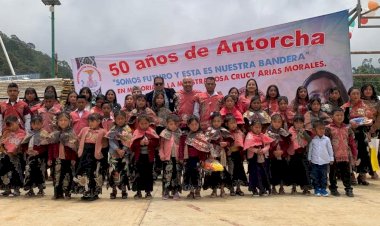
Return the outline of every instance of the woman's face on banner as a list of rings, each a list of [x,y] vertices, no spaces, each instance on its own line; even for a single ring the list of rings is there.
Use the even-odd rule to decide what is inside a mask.
[[[320,98],[321,98],[321,102],[324,103],[328,100],[329,96],[329,90],[337,85],[331,80],[326,78],[319,78],[321,79],[312,80],[314,81],[310,82],[307,88],[308,89],[310,98],[316,96]]]

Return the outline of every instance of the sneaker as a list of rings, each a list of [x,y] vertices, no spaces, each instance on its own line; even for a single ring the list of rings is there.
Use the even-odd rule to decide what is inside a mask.
[[[169,195],[168,194],[164,194],[162,197],[163,200],[168,200],[169,199]]]
[[[317,188],[315,188],[314,191],[314,195],[320,197],[321,195],[321,189]]]
[[[174,200],[179,200],[180,198],[180,196],[178,192],[176,192],[173,197]]]
[[[321,189],[320,192],[323,197],[328,197],[329,195],[328,191],[325,189]]]
[[[340,194],[339,191],[335,190],[332,190],[330,191],[331,195],[332,195],[337,197],[341,195]]]

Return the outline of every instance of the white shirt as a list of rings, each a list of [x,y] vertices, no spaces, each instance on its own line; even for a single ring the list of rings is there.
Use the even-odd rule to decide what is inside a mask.
[[[308,160],[312,162],[313,164],[322,165],[328,164],[333,161],[334,161],[334,158],[333,151],[330,139],[324,135],[322,137],[316,136],[314,137],[309,145],[308,156]]]

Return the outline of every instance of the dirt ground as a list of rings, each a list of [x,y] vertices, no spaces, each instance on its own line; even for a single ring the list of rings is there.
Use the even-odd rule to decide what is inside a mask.
[[[48,182],[46,196],[41,198],[9,197],[0,197],[0,225],[113,225],[223,225],[304,225],[380,225],[380,218],[378,214],[380,209],[380,181],[369,180],[371,186],[354,186],[355,198],[347,198],[341,185],[340,187],[341,197],[318,197],[310,196],[306,197],[301,194],[293,195],[287,194],[282,196],[252,197],[245,188],[246,196],[242,197],[212,198],[208,197],[211,191],[202,191],[203,198],[199,200],[189,200],[185,198],[187,192],[182,193],[182,199],[178,201],[161,199],[161,182],[155,184],[152,200],[133,200],[134,193],[130,191],[128,199],[123,200],[119,197],[115,200],[109,200],[109,190],[104,189],[102,197],[94,202],[85,202],[80,200],[79,196],[75,196],[70,200],[51,200],[52,194],[52,183]],[[285,191],[289,193],[289,188]]]

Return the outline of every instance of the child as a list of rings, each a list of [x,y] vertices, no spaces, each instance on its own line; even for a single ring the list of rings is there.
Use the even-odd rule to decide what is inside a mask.
[[[127,122],[128,122],[131,115],[132,110],[135,108],[135,101],[133,96],[131,95],[133,94],[129,94],[125,96],[124,107],[123,106],[122,111],[124,111],[127,115]]]
[[[22,155],[20,155],[20,146],[26,134],[25,131],[20,128],[18,118],[15,116],[8,116],[5,120],[5,129],[2,136],[0,140],[0,188],[5,191],[1,194],[4,196],[10,196],[8,195],[19,196],[20,194],[20,189],[23,184],[23,171],[21,165]],[[15,189],[12,194],[11,189]]]
[[[71,198],[71,191],[73,184],[74,169],[77,159],[78,138],[72,128],[70,115],[66,112],[61,112],[57,117],[57,125],[58,129],[53,136],[54,142],[59,143],[59,153],[58,158],[55,159],[54,170],[54,179],[53,183],[54,187],[54,199],[58,199],[62,198],[69,199]]]
[[[97,113],[101,115],[102,117],[103,115],[102,106],[105,101],[105,96],[101,94],[100,94],[96,97],[95,102],[95,106],[94,106],[91,108],[90,113]]]
[[[343,99],[341,95],[340,90],[338,87],[334,87],[329,90],[329,97],[328,101],[321,106],[321,110],[326,113],[330,116],[332,116],[332,112],[334,108],[338,108],[342,106],[344,104]]]
[[[91,113],[85,109],[86,105],[86,97],[83,95],[79,95],[77,98],[77,104],[76,102],[77,109],[69,114],[72,119],[74,133],[78,135],[83,127],[88,127],[88,118]]]
[[[159,122],[157,126],[156,127],[156,133],[159,134],[165,129],[166,125],[166,121],[167,117],[171,114],[171,111],[167,108],[165,106],[165,97],[164,92],[158,91],[156,91],[153,97],[153,102],[152,109],[155,113],[157,115]]]
[[[54,95],[54,102],[53,104],[55,108],[63,109],[62,108],[62,107],[58,99],[58,94],[57,96],[56,88],[54,86],[50,85],[45,88],[44,95],[48,93]]]
[[[84,127],[78,135],[79,139],[79,144],[78,153],[79,161],[76,172],[76,176],[74,179],[75,184],[76,182],[75,191],[79,193],[83,193],[82,200],[87,200],[92,201],[98,199],[98,194],[100,194],[103,183],[103,177],[100,171],[101,169],[101,164],[100,160],[104,157],[101,151],[102,147],[102,141],[107,132],[104,129],[100,128],[101,120],[101,116],[96,113],[92,113],[88,118],[89,123],[89,127]]]
[[[126,123],[126,115],[124,111],[115,112],[115,122],[113,127],[108,131],[107,137],[109,140],[109,171],[107,188],[110,187],[112,188],[112,192],[110,195],[110,199],[115,199],[117,194],[117,188],[121,189],[122,195],[122,199],[128,198],[127,187],[129,191],[129,168],[128,170],[129,162],[130,148],[132,136],[132,131]]]
[[[278,87],[275,85],[269,85],[267,89],[265,101],[262,103],[262,107],[264,111],[265,111],[270,115],[271,115],[275,112],[278,112],[279,108],[278,102],[277,100],[280,95]]]
[[[48,132],[42,128],[43,124],[43,118],[39,115],[34,115],[31,120],[32,133],[24,139],[23,143],[27,143],[28,145],[26,153],[27,154],[25,175],[24,188],[25,191],[29,191],[25,194],[28,198],[35,195],[33,188],[37,187],[39,190],[37,194],[39,196],[44,196],[45,182],[46,162],[46,158],[48,150],[49,136]]]
[[[237,122],[235,118],[232,114],[227,114],[225,118],[224,122],[229,131],[234,139],[234,141],[228,149],[228,170],[232,177],[232,185],[237,187],[236,188],[235,192],[232,186],[230,195],[233,196],[237,195],[244,196],[244,192],[239,188],[242,186],[247,186],[248,183],[246,175],[243,164],[244,158],[243,159],[244,153],[243,154],[244,140],[244,135],[242,131],[238,127]]]
[[[128,123],[132,129],[136,129],[138,125],[138,121],[135,119],[137,119],[139,115],[146,115],[150,117],[149,121],[151,122],[152,126],[159,123],[157,122],[159,121],[157,118],[155,113],[154,112],[151,108],[147,107],[147,103],[146,96],[142,94],[136,96],[136,108],[133,110],[132,110],[130,119],[129,119]]]
[[[179,153],[179,145],[181,134],[179,127],[180,118],[176,115],[169,115],[166,120],[167,128],[163,130],[160,135],[160,141],[159,154],[160,158],[163,163],[163,174],[162,178],[163,192],[163,199],[165,200],[169,198],[169,194],[171,191],[173,195],[174,193],[173,199],[177,200],[180,198],[179,194],[181,191],[181,178],[182,174],[183,162],[183,153]]]
[[[234,87],[230,88],[230,89],[228,93],[228,95],[233,96],[237,102],[238,102],[238,101],[240,94],[239,89],[235,87]]]
[[[134,170],[132,190],[137,192],[134,197],[136,199],[141,199],[142,197],[141,191],[145,191],[146,195],[145,196],[146,199],[151,199],[152,197],[151,193],[153,190],[153,165],[155,149],[159,144],[159,137],[154,130],[150,126],[151,121],[149,116],[143,114],[138,116],[137,121],[138,125],[136,130],[134,131],[133,136],[131,143],[131,150],[134,154],[134,158],[135,170]]]
[[[273,139],[266,135],[262,133],[262,125],[259,119],[254,119],[249,122],[249,128],[250,130],[247,135],[244,142],[244,148],[247,152],[248,165],[249,181],[249,190],[253,192],[253,195],[260,194],[258,195],[262,196],[266,194],[270,194],[270,178],[268,168],[268,163],[267,158],[269,154],[270,143],[273,142]],[[259,192],[256,192],[258,188]]]
[[[304,115],[307,111],[308,110],[307,105],[309,101],[309,97],[307,89],[303,86],[299,86],[297,89],[295,99],[291,102],[292,110],[297,114],[299,114]]]
[[[340,108],[334,108],[332,114],[333,122],[327,126],[326,133],[327,136],[330,137],[334,153],[335,161],[330,167],[329,177],[330,183],[329,187],[330,191],[333,196],[339,196],[340,194],[337,189],[337,172],[339,172],[345,188],[346,194],[349,198],[354,196],[351,181],[351,162],[356,160],[357,156],[357,150],[353,131],[349,128],[343,123],[344,117],[344,111]]]
[[[254,96],[251,100],[249,108],[243,115],[246,124],[250,124],[246,122],[248,122],[258,118],[261,121],[262,125],[262,131],[264,134],[266,130],[269,125],[270,125],[271,121],[270,117],[267,112],[262,110],[260,96]]]
[[[210,151],[210,145],[208,139],[202,131],[201,131],[199,118],[193,115],[188,118],[187,124],[189,131],[186,137],[185,144],[182,148],[182,146],[179,147],[184,149],[184,158],[186,162],[185,167],[185,171],[183,177],[183,187],[185,191],[190,190],[190,192],[186,198],[193,199],[197,199],[201,198],[200,191],[202,184],[201,168],[200,166],[202,161],[206,160],[206,156]]]
[[[293,124],[294,113],[288,105],[288,98],[285,96],[280,96],[279,98],[278,96],[279,113],[281,114],[283,121],[283,128],[286,130],[288,130]]]
[[[281,195],[285,194],[284,185],[288,184],[289,180],[288,179],[288,172],[287,151],[290,145],[291,138],[291,134],[289,132],[282,128],[283,122],[281,115],[276,113],[271,116],[271,125],[268,129],[267,134],[270,137],[274,140],[270,145],[269,154],[270,160],[271,182],[272,186],[272,190],[271,194],[279,194]],[[276,185],[280,185],[279,192],[277,193]]]
[[[230,95],[228,95],[223,98],[223,106],[221,110],[220,109],[220,113],[224,118],[227,114],[231,114],[233,115],[235,119],[237,124],[242,127],[244,124],[243,116],[242,115],[238,109],[237,106],[237,99],[234,97]]]
[[[85,109],[88,111],[90,111],[92,107],[93,103],[93,97],[91,89],[88,87],[84,87],[80,89],[79,95],[84,95],[86,98],[86,105]]]
[[[7,101],[0,103],[0,137],[5,127],[5,122],[3,125],[3,119],[7,118],[9,116],[14,116],[18,119],[18,123],[21,129],[27,130],[25,131],[28,132],[30,131],[30,126],[31,112],[28,106],[28,104],[23,101],[20,101],[18,97],[19,91],[18,85],[15,83],[10,83],[7,88],[7,93],[9,97]]]
[[[41,106],[41,102],[39,98],[35,89],[30,87],[25,90],[24,98],[24,102],[27,103],[30,110],[32,114],[35,114],[37,111]]]
[[[296,115],[294,118],[294,126],[290,127],[289,131],[292,136],[291,137],[292,141],[290,146],[288,150],[288,154],[290,157],[289,164],[289,168],[290,182],[292,185],[292,189],[291,194],[293,195],[297,193],[296,186],[299,185],[303,191],[303,195],[309,195],[310,193],[309,189],[310,185],[309,170],[309,163],[307,160],[307,146],[311,140],[309,133],[304,129],[304,117],[301,115]]]
[[[56,117],[61,111],[60,105],[55,105],[56,101],[55,96],[53,93],[48,92],[44,94],[44,99],[43,106],[36,111],[42,116],[43,120],[43,129],[47,131],[48,133],[52,133],[55,129],[55,125]]]
[[[113,89],[109,89],[109,91],[108,89],[105,95],[107,101],[111,103],[111,108],[113,113],[114,113],[121,110],[121,107],[119,103],[117,103],[117,97],[115,91]]]
[[[114,124],[114,115],[112,111],[111,104],[107,101],[105,101],[102,105],[101,107],[103,115],[102,123],[102,127],[108,132]]]
[[[314,194],[317,196],[322,196],[326,197],[330,195],[329,194],[326,189],[327,185],[327,176],[329,164],[333,164],[334,160],[334,156],[332,146],[329,138],[325,136],[325,126],[323,122],[318,120],[313,123],[313,127],[315,131],[316,136],[312,140],[309,146],[308,153],[308,159],[311,163],[311,176],[314,189]]]
[[[321,99],[318,97],[312,97],[309,102],[309,111],[304,115],[305,119],[305,128],[308,130],[312,130],[313,125],[312,127],[314,121],[319,120],[320,120],[326,125],[332,122],[332,121],[329,115],[321,110]]]
[[[77,108],[76,104],[78,95],[75,91],[71,91],[67,96],[67,99],[66,99],[63,111],[67,112],[69,115],[73,110],[74,112]]]
[[[217,188],[220,188],[220,197],[224,197],[226,196],[224,188],[226,187],[230,190],[232,185],[230,175],[226,169],[227,163],[226,150],[234,141],[233,137],[229,131],[222,127],[223,122],[221,114],[218,112],[213,112],[210,117],[211,122],[211,126],[206,131],[206,136],[209,140],[213,147],[210,152],[211,156],[210,155],[211,159],[215,159],[219,161],[223,167],[223,171],[219,172],[215,172],[207,173],[204,180],[203,189],[206,190],[210,187],[212,189],[211,198],[217,197]]]

